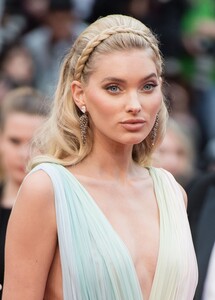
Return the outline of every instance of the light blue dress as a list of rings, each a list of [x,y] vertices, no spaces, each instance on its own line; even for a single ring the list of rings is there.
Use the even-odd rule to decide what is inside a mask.
[[[62,166],[50,163],[42,163],[31,171],[43,170],[50,176],[54,189],[58,236],[63,282],[63,290],[64,300],[144,300],[132,258],[126,246],[91,196],[72,173]],[[160,216],[160,245],[157,265],[149,300],[192,300],[194,295],[198,276],[197,265],[183,198],[180,188],[172,176],[164,170],[150,167],[149,172],[153,180]]]

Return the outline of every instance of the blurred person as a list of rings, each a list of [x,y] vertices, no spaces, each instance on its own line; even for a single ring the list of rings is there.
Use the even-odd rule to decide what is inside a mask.
[[[169,117],[166,133],[162,142],[157,149],[154,154],[153,161],[154,166],[163,168],[169,171],[183,187],[187,190],[189,186],[197,175],[196,158],[195,144],[193,138],[189,133],[190,133],[183,125],[174,119]]]
[[[94,0],[92,6],[91,12],[87,19],[87,23],[91,23],[97,20],[98,18],[103,17],[110,14],[128,14],[128,5],[130,1],[131,0],[117,0],[119,1],[111,0]]]
[[[0,193],[0,285],[3,286],[4,262],[4,250],[6,230],[9,217],[19,188],[26,174],[26,165],[30,156],[30,144],[34,134],[44,121],[49,111],[49,105],[42,95],[30,87],[22,87],[10,91],[5,98],[0,107],[0,156],[1,176]],[[0,298],[1,300],[2,291],[0,288]]]
[[[202,149],[210,139],[215,137],[215,100],[215,32],[215,1],[211,0],[200,1],[202,0],[192,1],[192,6],[184,15],[182,21],[182,30],[183,40],[187,53],[184,58],[184,69],[183,76],[191,86],[193,90],[193,95],[194,101],[192,111],[199,123],[201,128],[203,138],[202,145]]]
[[[17,42],[24,31],[26,27],[26,19],[24,15],[22,13],[21,4],[21,0],[2,0],[0,4],[0,55],[3,50],[6,47],[12,43]]]
[[[92,10],[95,0],[69,0],[74,3],[74,8],[76,12],[82,19],[87,21],[87,20],[91,14]]]
[[[29,32],[34,29],[41,25],[45,16],[47,12],[49,5],[50,0],[36,0],[38,1],[32,0],[21,0],[21,4],[24,17],[25,16],[27,24],[26,28],[24,33]]]
[[[0,75],[0,104],[1,102],[9,91],[12,89],[10,82],[8,82],[8,81],[5,77]]]
[[[12,43],[16,42],[20,40],[24,34],[34,29],[41,24],[42,19],[45,14],[50,0],[36,0],[38,1],[30,0],[3,0],[2,20],[0,28],[0,52],[6,47]]]
[[[151,167],[151,156],[162,139],[165,129],[168,114],[162,89],[163,63],[156,38],[149,28],[136,19],[123,15],[111,15],[99,19],[88,27],[77,39],[64,59],[56,92],[52,113],[36,142],[42,155],[37,157],[32,161],[31,166],[35,167],[25,179],[20,190],[9,222],[6,245],[6,265],[4,293],[3,300],[24,299],[88,299],[131,300],[152,299],[189,300],[193,298],[198,276],[196,261],[186,211],[186,194],[170,173],[164,170]]]
[[[33,57],[35,69],[35,82],[36,88],[51,97],[53,96],[59,73],[59,68],[62,58],[73,43],[78,34],[87,26],[82,20],[81,17],[76,14],[74,6],[71,0],[50,0],[46,14],[44,15],[40,26],[25,35],[22,40],[23,44],[27,47]]]
[[[215,217],[215,174],[214,170],[210,169],[202,173],[193,184],[188,192],[188,216],[192,234],[195,250],[197,257],[198,266],[199,272],[199,279],[194,299],[197,300],[215,300],[215,287],[214,283],[215,273]]]
[[[161,50],[163,54],[165,62],[165,71],[166,77],[173,76],[181,76],[182,69],[181,62],[182,57],[184,53],[185,49],[183,42],[181,31],[181,20],[190,5],[188,0],[150,0],[151,8],[151,20],[149,25],[159,38],[161,43]]]
[[[19,43],[14,43],[4,49],[1,56],[0,67],[0,103],[4,97],[9,90],[19,87],[28,85],[29,86],[34,85],[33,79],[34,75],[34,66],[32,57],[28,50],[24,46]]]
[[[180,76],[182,71],[181,60],[184,54],[185,50],[181,32],[181,20],[190,5],[188,0],[168,0],[164,1],[160,0],[121,0],[117,1],[111,0],[95,0],[89,19],[88,17],[89,24],[101,16],[113,13],[120,13],[130,15],[146,24],[159,38],[161,51],[165,61],[165,76]]]
[[[169,76],[165,76],[164,92],[166,97],[168,100],[168,108],[171,118],[177,122],[179,126],[182,126],[182,129],[186,131],[188,135],[192,137],[193,147],[195,147],[196,156],[200,155],[200,147],[202,140],[202,134],[201,129],[198,123],[198,121],[195,117],[192,112],[192,106],[194,103],[194,101],[192,93],[191,88],[180,76],[175,76],[171,77]],[[200,166],[200,162],[198,162],[199,168]]]
[[[167,1],[159,0],[129,0],[127,5],[128,9],[128,14],[133,16],[145,23],[149,27],[152,29],[155,34],[159,37],[161,50],[165,63],[165,76],[181,76],[181,58],[184,52],[184,45],[182,40],[181,29],[181,19],[184,14],[189,6],[188,0],[165,0]]]
[[[206,144],[203,151],[202,156],[204,163],[204,170],[207,171],[215,171],[215,138],[211,139],[206,143]]]

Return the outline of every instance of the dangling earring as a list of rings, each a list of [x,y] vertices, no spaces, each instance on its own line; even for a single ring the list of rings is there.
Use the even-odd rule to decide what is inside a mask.
[[[156,139],[157,133],[159,122],[159,117],[157,113],[156,118],[156,119],[153,127],[151,133],[151,146],[153,147],[155,145],[155,141]]]
[[[86,106],[82,106],[81,109],[82,113],[83,113],[80,118],[80,126],[81,138],[84,145],[86,142],[87,133],[88,121],[88,117],[86,113]]]

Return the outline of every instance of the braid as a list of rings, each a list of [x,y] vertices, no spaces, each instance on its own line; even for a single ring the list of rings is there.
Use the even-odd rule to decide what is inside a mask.
[[[89,57],[93,51],[101,42],[105,40],[109,37],[115,34],[120,33],[132,33],[140,36],[144,38],[145,40],[150,46],[154,52],[156,56],[160,58],[160,53],[158,49],[155,45],[142,30],[139,30],[121,26],[115,26],[105,30],[96,36],[88,42],[86,46],[83,50],[77,61],[74,77],[76,80],[80,80],[83,70],[89,58]],[[155,39],[157,38],[153,37],[155,41]]]

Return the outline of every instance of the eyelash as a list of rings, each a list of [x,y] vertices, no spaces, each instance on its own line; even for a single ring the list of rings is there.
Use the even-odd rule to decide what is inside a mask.
[[[106,90],[112,93],[116,93],[120,91],[120,90],[119,86],[112,84],[114,85],[110,85],[106,87]],[[110,89],[114,88],[118,90],[116,90],[114,91]]]
[[[153,83],[149,83],[145,85],[144,84],[144,89],[146,86],[150,86],[150,90],[146,90],[148,91],[152,91],[158,84]]]
[[[115,93],[117,93],[121,91],[120,87],[117,85],[114,84],[107,86],[105,89],[110,92],[114,94]],[[145,90],[143,91],[149,92],[153,90],[157,85],[158,87],[158,84],[156,83],[148,83],[146,84],[145,84],[141,90]],[[150,87],[150,89],[145,89],[146,86]],[[114,91],[111,89],[115,88],[115,90]]]

